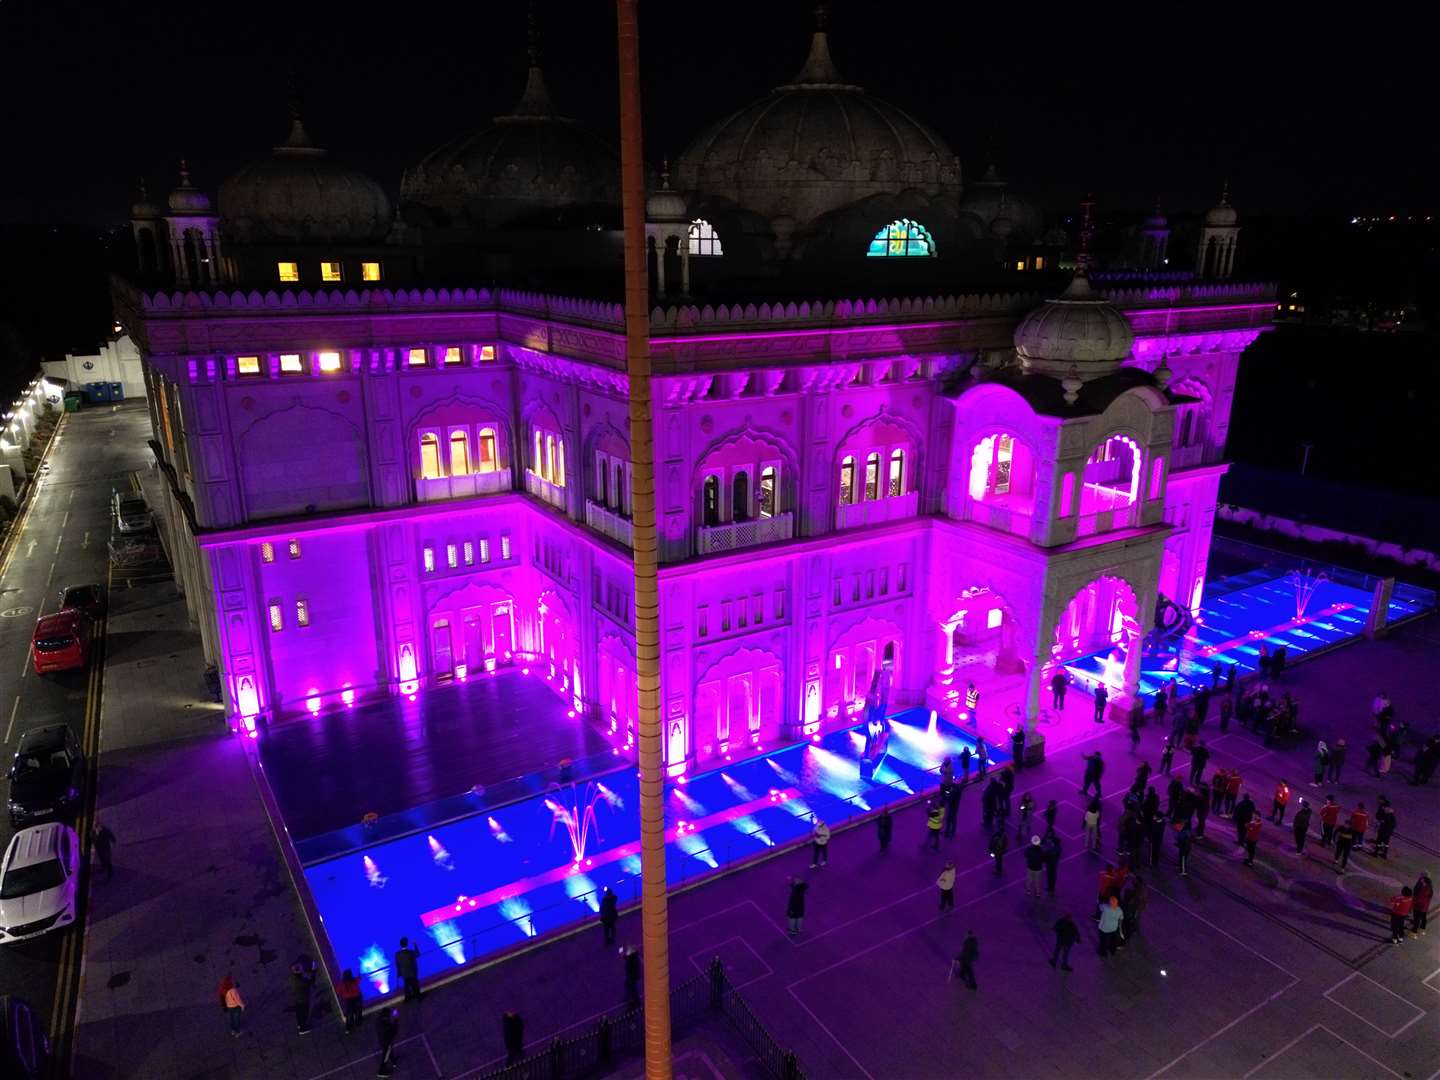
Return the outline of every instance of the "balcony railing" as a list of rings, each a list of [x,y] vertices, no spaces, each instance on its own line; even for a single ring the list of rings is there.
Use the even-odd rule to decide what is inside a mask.
[[[565,489],[545,479],[528,468],[525,472],[526,491],[562,511],[566,511]]]
[[[966,503],[965,514],[966,519],[1000,531],[1023,537],[1029,537],[1031,531],[1032,515],[1020,509],[1001,504],[988,503],[971,499]]]
[[[1195,445],[1173,448],[1170,453],[1170,472],[1195,467],[1204,463],[1207,448],[1202,444]]]
[[[844,529],[877,524],[914,517],[918,509],[918,491],[906,494],[850,504],[839,504],[836,509],[836,529]]]
[[[628,547],[633,547],[633,522],[612,509],[587,499],[585,506],[586,523],[592,528]]]
[[[701,526],[698,530],[698,548],[701,555],[728,551],[790,539],[793,535],[793,515],[787,512],[770,517],[728,522],[710,526]]]
[[[1077,523],[1077,537],[1085,537],[1132,526],[1135,522],[1139,504],[1126,505],[1079,516]]]
[[[421,478],[416,480],[417,498],[420,502],[438,501],[498,493],[511,490],[511,469],[505,468],[492,471],[456,476],[432,478]]]

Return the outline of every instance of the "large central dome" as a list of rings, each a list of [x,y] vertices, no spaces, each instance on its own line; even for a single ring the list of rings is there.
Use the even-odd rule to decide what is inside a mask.
[[[814,34],[809,57],[795,80],[723,119],[701,134],[677,161],[678,188],[706,199],[720,197],[772,220],[784,216],[803,224],[872,196],[913,190],[929,196],[961,194],[961,175],[958,157],[937,133],[901,109],[867,95],[860,87],[845,83],[832,60],[823,24]]]

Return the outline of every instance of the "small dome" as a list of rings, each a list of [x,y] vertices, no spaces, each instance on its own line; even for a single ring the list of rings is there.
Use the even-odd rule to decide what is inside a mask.
[[[130,216],[132,220],[154,220],[161,217],[161,212],[158,206],[149,200],[147,186],[143,178],[138,187],[139,199],[131,205]]]
[[[292,122],[291,134],[284,145],[274,148],[271,156],[246,166],[225,181],[219,190],[219,205],[227,240],[238,243],[368,243],[383,240],[391,224],[390,204],[382,188],[367,175],[328,158],[326,151],[313,146],[298,115]]]
[[[688,208],[685,199],[670,188],[668,166],[661,174],[661,183],[659,188],[648,196],[646,207],[646,220],[654,222],[675,222],[688,220]]]
[[[1206,213],[1205,222],[1206,226],[1221,227],[1235,226],[1238,214],[1228,201],[1228,183],[1223,189],[1220,202]]]
[[[1004,235],[1015,233],[1030,239],[1038,239],[1044,230],[1044,216],[1038,205],[1028,197],[1010,190],[1007,182],[1000,178],[995,167],[990,165],[981,179],[968,184],[959,203],[959,212],[977,217],[982,225],[997,236],[1002,234],[995,231],[995,223],[1003,218],[1009,220]]]
[[[192,185],[187,164],[182,160],[180,164],[180,183],[168,196],[168,207],[171,212],[178,215],[189,214],[205,214],[211,211],[211,200],[202,192]]]
[[[1064,293],[1028,313],[1016,329],[1014,341],[1023,366],[1028,372],[1086,380],[1112,373],[1130,353],[1135,336],[1126,315],[1092,288],[1083,270],[1078,272]]]
[[[1158,200],[1150,216],[1144,222],[1141,228],[1147,231],[1154,231],[1165,230],[1169,228],[1168,220]]]
[[[832,61],[823,23],[814,33],[808,60],[794,80],[722,119],[703,132],[677,160],[677,187],[704,200],[714,197],[773,220],[787,214],[804,225],[867,198],[913,190],[931,197],[960,195],[960,164],[954,152],[936,132],[903,110],[866,94],[860,87],[845,83]]]

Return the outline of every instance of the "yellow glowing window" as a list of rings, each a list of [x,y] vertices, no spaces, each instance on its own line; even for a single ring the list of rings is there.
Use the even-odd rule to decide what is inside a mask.
[[[322,280],[326,282],[338,282],[342,280],[342,270],[341,263],[337,261],[322,261],[320,265]]]
[[[293,354],[282,354],[280,357],[280,369],[282,373],[294,374],[303,372],[300,355],[291,353]]]
[[[408,366],[423,366],[427,364],[428,359],[426,350],[423,348],[412,348],[408,350],[407,360]]]
[[[301,558],[301,549],[299,541],[295,539],[288,540],[288,554],[290,559],[297,559]]]
[[[444,363],[448,365],[451,364],[459,364],[463,362],[463,356],[461,348],[457,346],[451,346],[445,348],[444,357]]]
[[[259,356],[241,356],[237,357],[237,370],[239,375],[259,375],[261,372]]]
[[[1023,271],[1025,268],[1025,264],[1023,260],[1018,260],[1015,265],[1015,270],[1019,271]]]
[[[435,554],[433,548],[426,546],[423,551],[424,569],[426,573],[433,573],[435,569]]]
[[[333,351],[318,352],[318,361],[319,367],[322,372],[337,372],[341,370],[341,357],[339,352]]]
[[[264,542],[260,545],[260,550],[262,561],[266,563],[273,563],[275,559],[274,543]]]
[[[458,567],[458,556],[457,545],[452,543],[447,545],[446,554],[447,566],[452,569]]]
[[[278,632],[283,630],[283,607],[279,600],[271,600],[268,605],[269,615],[269,621],[272,632]]]
[[[1034,268],[1037,270],[1043,270],[1045,266],[1045,258],[1042,256],[1036,256],[1034,262]]]
[[[481,428],[478,434],[478,456],[477,471],[483,473],[490,473],[496,471],[498,466],[496,443],[496,434],[493,428]]]
[[[278,279],[282,282],[299,282],[298,265],[296,262],[286,262],[282,261],[277,263],[277,267]]]
[[[492,345],[482,345],[479,350],[480,354],[480,359],[483,363],[495,360],[495,347]]]
[[[464,476],[470,473],[467,435],[465,431],[453,431],[449,438],[451,476]]]
[[[368,282],[381,281],[381,264],[378,262],[362,262],[361,266],[362,272],[362,280]]]
[[[439,441],[437,435],[433,433],[426,433],[421,436],[420,446],[422,471],[421,476],[425,479],[436,479],[441,478],[445,475],[441,466]]]
[[[296,621],[298,626],[303,627],[308,627],[310,623],[308,600],[302,598],[296,600]]]
[[[468,540],[463,543],[463,558],[465,566],[472,566],[474,563],[474,547],[473,542]]]

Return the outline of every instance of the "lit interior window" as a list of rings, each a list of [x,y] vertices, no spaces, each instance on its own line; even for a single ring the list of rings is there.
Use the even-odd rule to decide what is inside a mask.
[[[241,356],[237,357],[237,372],[241,375],[259,375],[261,372],[259,356]]]
[[[298,627],[308,627],[310,623],[308,604],[308,600],[302,598],[296,600],[296,622]]]
[[[1015,266],[1015,270],[1020,271],[1025,271],[1025,264],[1024,260],[1017,260]]]
[[[483,362],[489,362],[495,360],[495,349],[494,345],[484,345],[480,347],[480,360]]]
[[[338,282],[342,280],[342,274],[341,263],[337,261],[322,261],[320,265],[322,280],[326,282]]]
[[[463,561],[466,566],[470,566],[474,565],[474,547],[473,542],[468,540],[463,543]]]
[[[303,372],[300,355],[295,353],[283,354],[280,357],[280,369],[282,373],[294,374]]]
[[[263,542],[260,546],[261,557],[263,562],[268,563],[273,563],[275,559],[274,545],[270,542]]]
[[[301,549],[298,539],[292,539],[288,541],[288,554],[290,559],[299,559],[301,556]]]
[[[339,352],[333,351],[326,351],[318,353],[318,361],[319,367],[322,372],[337,372],[341,370],[341,357]]]
[[[368,282],[381,281],[381,264],[378,262],[362,262],[361,266],[362,272],[362,280]]]
[[[463,362],[463,356],[461,348],[457,346],[450,346],[445,348],[444,359],[444,363],[448,365],[453,364],[459,364]]]
[[[867,252],[868,256],[888,257],[935,256],[935,243],[925,226],[907,219],[899,219],[880,229],[871,241]]]
[[[426,546],[423,550],[424,571],[432,574],[435,570],[435,553],[433,547]]]
[[[420,441],[421,463],[421,475],[423,479],[437,479],[445,476],[440,461],[440,452],[438,436],[434,433],[423,433]]]
[[[281,602],[277,600],[271,600],[268,606],[270,627],[273,633],[283,630],[283,608]]]
[[[452,432],[449,438],[450,464],[450,476],[464,476],[470,474],[467,433],[463,430],[457,430]]]
[[[480,560],[482,564],[490,563],[490,548],[488,538],[482,538],[480,541]]]
[[[713,226],[709,222],[702,219],[697,219],[690,224],[688,231],[689,254],[700,256],[721,256],[723,253],[721,241]]]
[[[1034,268],[1037,270],[1043,270],[1045,267],[1045,257],[1041,256],[1036,256],[1034,260]]]
[[[288,262],[282,261],[277,263],[277,269],[278,277],[281,282],[299,282],[298,265],[296,262]]]
[[[502,560],[509,560],[511,557],[511,547],[509,535],[502,535],[501,540],[501,556]]]
[[[407,361],[409,366],[424,366],[427,362],[427,351],[423,348],[411,348],[408,352]]]
[[[477,439],[478,454],[477,463],[477,471],[483,473],[490,473],[496,471],[498,467],[496,435],[494,429],[487,427],[480,429]]]
[[[446,554],[447,567],[453,569],[458,566],[458,552],[456,544],[452,543],[447,545]]]

